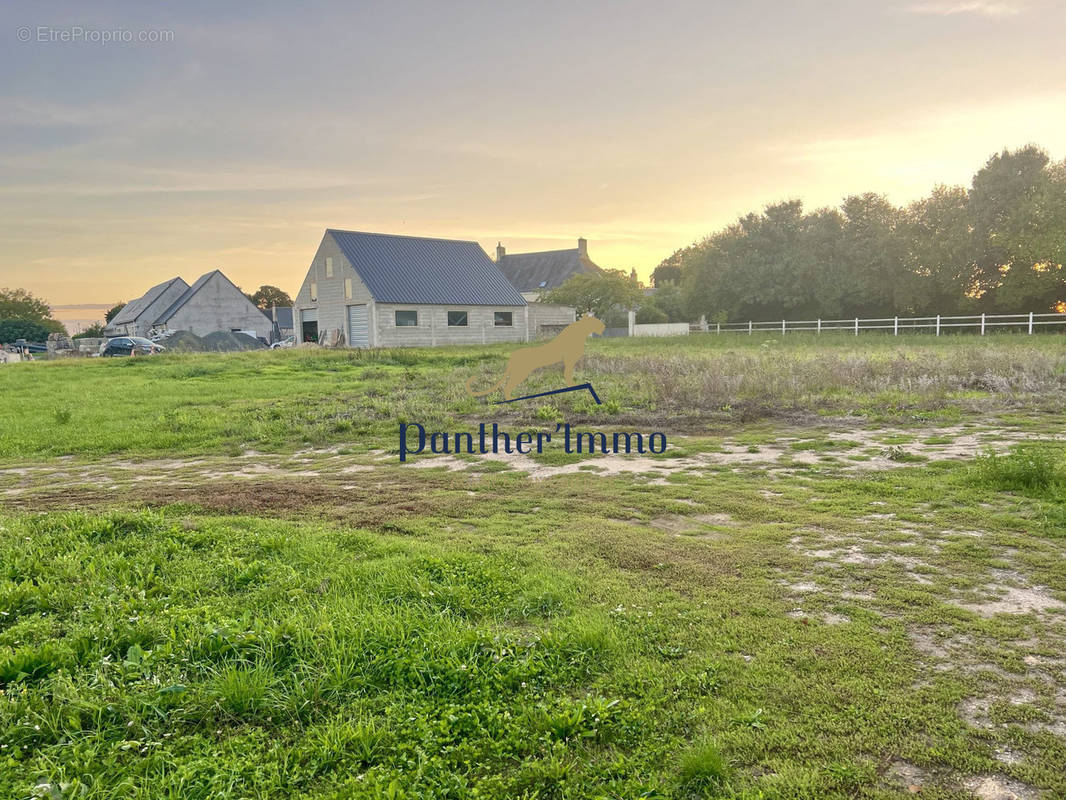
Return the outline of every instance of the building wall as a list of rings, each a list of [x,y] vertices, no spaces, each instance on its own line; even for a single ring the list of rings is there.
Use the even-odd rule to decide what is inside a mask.
[[[472,344],[528,341],[527,306],[473,306],[381,304],[374,301],[365,285],[331,236],[325,234],[294,301],[294,326],[298,340],[302,338],[302,312],[309,309],[317,309],[320,341],[335,342],[334,332],[343,333],[345,343],[349,343],[348,306],[363,303],[368,305],[370,347],[431,346],[453,344]],[[395,310],[418,310],[418,327],[396,327]],[[450,309],[468,311],[468,326],[464,328],[447,326],[447,313]],[[511,328],[493,326],[493,311],[512,311],[514,324]],[[326,275],[326,258],[333,259],[333,277]],[[352,297],[345,296],[345,279],[352,281]],[[317,283],[317,302],[311,301],[311,283]]]
[[[405,305],[376,303],[371,314],[372,342],[381,347],[428,346],[463,344],[486,344],[504,342],[528,342],[527,306],[483,306]],[[396,327],[394,312],[398,310],[414,310],[418,312],[418,327]],[[467,311],[467,327],[451,327],[447,325],[447,311]],[[513,327],[495,327],[494,322],[494,311],[508,311],[512,313]]]
[[[221,275],[215,274],[165,323],[165,327],[174,330],[187,330],[199,336],[203,336],[217,331],[254,330],[257,336],[269,341],[272,325],[271,321],[246,298],[237,288]]]
[[[294,300],[294,328],[298,340],[302,341],[302,312],[309,309],[318,309],[318,328],[320,336],[325,335],[327,342],[334,331],[343,332],[345,343],[348,339],[347,322],[347,306],[361,303],[373,303],[370,293],[331,236],[325,235],[314,257],[299,291]],[[326,258],[333,258],[333,277],[326,276]],[[351,279],[353,297],[347,298],[345,294],[345,279]],[[317,283],[317,301],[311,301],[311,283]],[[370,347],[376,346],[374,339],[374,327],[371,323]]]
[[[576,320],[576,313],[574,308],[569,306],[554,304],[531,303],[528,307],[529,311],[529,329],[531,338],[550,338],[556,335],[563,328]]]

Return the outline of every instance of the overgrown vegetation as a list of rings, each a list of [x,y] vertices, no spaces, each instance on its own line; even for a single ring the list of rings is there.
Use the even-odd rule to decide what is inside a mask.
[[[299,447],[348,446],[394,449],[398,422],[417,421],[436,426],[465,425],[485,419],[489,405],[468,398],[463,383],[473,373],[490,385],[503,368],[510,349],[504,347],[461,347],[431,350],[359,351],[298,350],[235,354],[176,354],[133,360],[100,359],[14,365],[0,371],[0,461],[53,455],[241,453],[245,448],[277,452]],[[900,424],[984,420],[1019,409],[1046,412],[1052,425],[1066,387],[1066,354],[1059,336],[920,337],[799,335],[772,338],[710,334],[671,339],[591,340],[578,374],[593,383],[605,404],[597,406],[586,396],[560,396],[493,411],[493,417],[511,424],[553,429],[556,420],[687,433],[715,432],[758,421],[843,417]],[[534,393],[560,387],[561,369],[538,371],[523,387]],[[46,397],[69,398],[69,415],[59,436]]]
[[[976,483],[997,491],[1017,491],[1041,494],[1056,492],[1066,496],[1066,465],[1063,460],[1061,449],[1044,444],[1030,444],[1015,446],[1010,453],[999,455],[994,452],[986,452],[975,459],[973,473]]]

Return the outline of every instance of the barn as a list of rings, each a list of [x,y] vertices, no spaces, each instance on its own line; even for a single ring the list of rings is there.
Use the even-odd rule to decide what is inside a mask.
[[[529,341],[530,335],[529,311],[525,300],[476,242],[327,229],[294,302],[294,322],[299,339],[334,346],[373,347],[427,346]]]
[[[241,290],[220,271],[216,269],[203,275],[182,293],[154,319],[153,326],[155,330],[183,330],[202,336],[219,331],[233,332],[240,331],[247,332],[266,341],[270,340],[273,322],[247,298]]]
[[[149,334],[158,316],[168,308],[189,289],[189,285],[179,276],[152,287],[144,295],[128,302],[105,327],[104,332],[105,336],[145,336]]]

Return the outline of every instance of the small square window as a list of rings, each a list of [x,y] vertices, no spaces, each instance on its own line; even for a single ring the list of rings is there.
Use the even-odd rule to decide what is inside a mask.
[[[313,282],[310,285],[310,298],[312,302],[317,302],[318,298],[318,287],[317,283]]]
[[[333,261],[332,257],[325,257],[325,265],[326,277],[333,277]]]
[[[494,311],[494,327],[511,327],[513,324],[513,312],[505,311]]]
[[[413,310],[397,310],[395,313],[395,325],[398,327],[413,327],[418,325],[417,311]]]
[[[344,286],[345,296],[346,299],[351,299],[353,295],[352,278],[346,278],[344,282]]]
[[[449,311],[447,315],[447,323],[449,327],[468,327],[468,311]]]

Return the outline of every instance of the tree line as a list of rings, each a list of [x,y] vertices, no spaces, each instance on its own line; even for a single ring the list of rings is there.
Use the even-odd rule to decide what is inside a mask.
[[[652,273],[657,292],[646,305],[658,316],[692,320],[704,314],[710,321],[876,317],[904,315],[1041,312],[1066,310],[1066,161],[1052,164],[1046,152],[1034,145],[993,155],[974,176],[970,188],[938,185],[930,195],[900,208],[883,196],[872,192],[847,197],[838,208],[822,208],[806,213],[799,199],[772,204],[761,213],[749,213],[730,226],[670,255]]]

